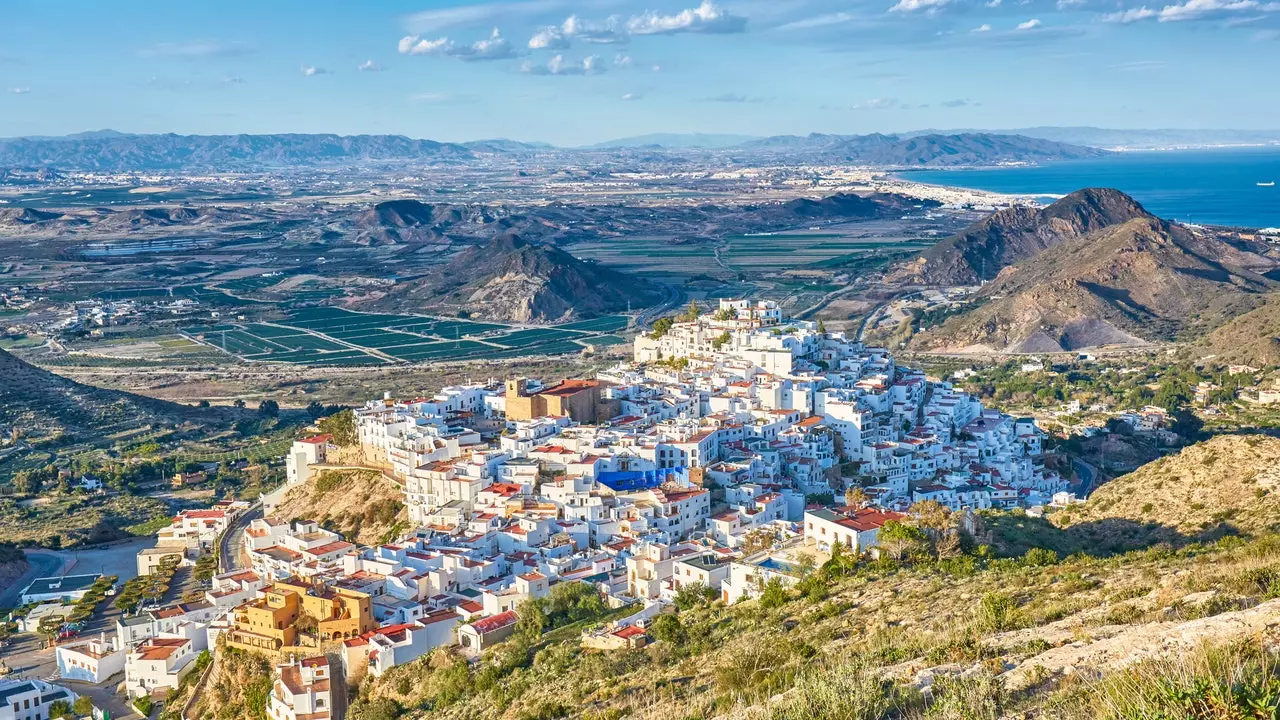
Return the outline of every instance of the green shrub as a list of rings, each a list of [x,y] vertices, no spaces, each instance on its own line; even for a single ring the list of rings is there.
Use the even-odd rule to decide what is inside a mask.
[[[877,720],[888,717],[897,717],[910,707],[919,707],[919,699],[891,682],[882,679],[859,663],[847,661],[832,667],[818,667],[800,677],[793,689],[778,706],[771,709],[770,720]]]
[[[975,620],[980,629],[990,632],[1000,632],[1016,627],[1019,623],[1016,601],[1007,595],[992,592],[986,595],[981,599],[975,611]]]
[[[944,676],[937,678],[932,687],[933,701],[925,713],[925,718],[941,720],[999,720],[1003,715],[1005,696],[1001,680],[990,673],[981,673],[970,676]]]

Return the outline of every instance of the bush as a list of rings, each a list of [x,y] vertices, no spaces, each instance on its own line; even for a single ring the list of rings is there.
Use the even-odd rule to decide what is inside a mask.
[[[149,696],[142,696],[134,701],[133,706],[143,717],[149,717],[154,708],[154,704],[152,700]]]
[[[689,610],[699,605],[707,603],[715,599],[716,595],[715,591],[702,583],[692,583],[683,586],[677,593],[673,601],[677,608],[684,611]]]
[[[1003,716],[1004,692],[1000,679],[988,673],[982,673],[968,677],[952,676],[938,677],[932,688],[934,700],[925,714],[926,718],[942,720],[998,720]]]
[[[787,589],[778,578],[773,578],[764,585],[760,598],[760,605],[762,608],[769,609],[780,607],[788,602],[789,599]]]
[[[1056,551],[1046,548],[1030,548],[1024,555],[1022,561],[1025,566],[1030,567],[1044,567],[1058,564],[1059,557]]]
[[[858,663],[844,662],[833,668],[823,667],[804,674],[781,704],[771,710],[770,720],[878,720],[882,718],[900,716],[907,707],[918,704],[918,698],[912,698],[891,682],[881,679]]]
[[[999,593],[988,593],[981,600],[975,611],[976,623],[980,629],[990,632],[1001,632],[1015,627],[1018,623],[1016,602],[1009,596]]]
[[[687,632],[682,622],[676,615],[668,614],[663,614],[654,619],[646,632],[656,640],[674,646],[681,646],[687,640]]]

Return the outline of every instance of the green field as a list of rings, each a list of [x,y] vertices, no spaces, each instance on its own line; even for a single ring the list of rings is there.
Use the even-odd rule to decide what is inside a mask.
[[[287,319],[268,323],[223,324],[207,329],[189,331],[190,335],[210,345],[250,361],[291,363],[323,366],[384,364],[391,362],[418,363],[479,359],[497,359],[582,352],[586,346],[606,347],[630,342],[614,333],[630,325],[630,317],[608,316],[552,327],[523,328],[464,320],[423,316],[352,312],[338,308],[317,307],[294,310]]]

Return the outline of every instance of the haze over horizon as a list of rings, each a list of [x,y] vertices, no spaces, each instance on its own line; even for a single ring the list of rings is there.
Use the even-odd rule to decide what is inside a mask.
[[[250,4],[242,0],[176,6],[57,4],[17,0],[0,12],[0,136],[59,135],[109,127],[128,132],[202,134],[310,132],[401,134],[450,142],[500,137],[573,146],[656,132],[752,135],[893,132],[924,128],[1003,128],[1044,125],[1144,128],[1169,127],[1264,129],[1280,107],[1280,96],[1258,93],[1256,79],[1275,66],[1280,27],[1280,3],[1210,0],[993,0],[796,0],[783,3],[752,0],[525,0],[460,2],[391,0],[372,8],[333,2]]]

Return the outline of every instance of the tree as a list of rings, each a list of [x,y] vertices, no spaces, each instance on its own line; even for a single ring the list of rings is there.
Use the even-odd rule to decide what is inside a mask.
[[[666,335],[674,325],[674,321],[668,317],[663,317],[655,321],[653,325],[653,329],[650,335],[650,339],[658,339]]]
[[[869,499],[868,495],[862,487],[858,485],[851,485],[845,492],[845,501],[848,506],[860,509],[868,503]]]
[[[817,331],[822,334],[825,334],[827,331],[825,324],[822,320],[818,320]]]
[[[681,587],[673,601],[677,608],[681,610],[689,610],[696,606],[710,601],[715,598],[715,591],[703,583],[690,583]]]
[[[358,441],[354,420],[354,413],[349,409],[333,414],[317,422],[321,432],[331,435],[334,443],[339,446],[354,446]]]
[[[92,715],[94,708],[93,704],[87,696],[82,695],[76,699],[71,708],[77,717],[87,717]]]
[[[245,400],[238,398],[233,402],[233,406],[237,408],[245,408]]]
[[[701,312],[695,300],[691,299],[690,303],[685,315],[685,319],[690,322],[695,321],[699,318]]]
[[[789,599],[786,588],[779,579],[775,577],[764,584],[762,590],[760,598],[760,604],[762,608],[769,609],[780,607],[786,603]]]
[[[918,553],[926,548],[928,544],[928,539],[924,532],[917,527],[891,520],[885,523],[878,533],[877,542],[881,551],[896,561],[900,561],[909,556]]]
[[[910,511],[915,515],[918,527],[935,536],[953,527],[953,523],[951,510],[937,501],[927,500],[913,504]]]
[[[260,402],[258,408],[258,415],[264,418],[278,418],[280,409],[278,403],[274,400],[268,399]]]
[[[297,632],[301,634],[305,634],[314,637],[318,629],[318,623],[317,619],[309,614],[304,612],[299,615],[294,623],[294,627]]]
[[[675,614],[663,614],[656,617],[646,632],[656,640],[675,646],[683,644],[687,638],[687,632],[681,620]]]
[[[533,642],[540,638],[548,623],[548,619],[540,604],[535,600],[525,600],[517,610],[518,619],[516,625],[516,633],[529,641]]]
[[[306,406],[306,411],[313,420],[317,420],[326,414],[326,407],[321,403],[317,401],[312,401]]]
[[[49,716],[50,720],[54,720],[60,718],[68,718],[72,716],[72,706],[67,700],[57,700],[50,704],[49,711]]]

